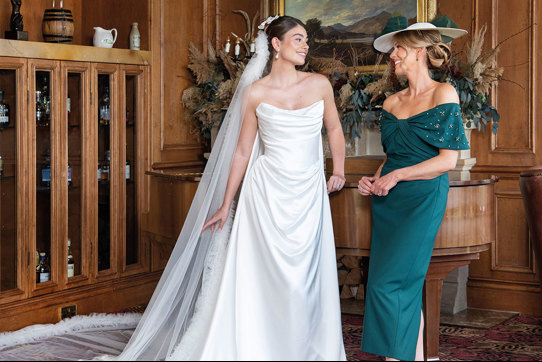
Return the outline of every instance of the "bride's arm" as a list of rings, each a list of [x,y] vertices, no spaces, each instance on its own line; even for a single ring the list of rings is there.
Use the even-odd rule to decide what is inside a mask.
[[[236,150],[234,154],[231,167],[223,203],[221,207],[215,214],[204,226],[202,231],[211,226],[211,230],[214,231],[217,223],[219,223],[219,230],[221,230],[227,220],[234,197],[245,174],[251,155],[257,131],[256,105],[249,99],[247,106]]]
[[[345,154],[345,140],[336,106],[332,87],[327,78],[322,76],[322,89],[324,89],[324,93],[323,97],[325,105],[324,116],[324,123],[328,135],[329,143],[333,161],[333,175],[328,182],[328,193],[341,190],[345,182],[344,170]]]

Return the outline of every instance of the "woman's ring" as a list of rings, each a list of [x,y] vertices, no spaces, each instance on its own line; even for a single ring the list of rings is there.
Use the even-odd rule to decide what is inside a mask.
[[[382,192],[380,192],[379,191],[378,196],[382,196]]]

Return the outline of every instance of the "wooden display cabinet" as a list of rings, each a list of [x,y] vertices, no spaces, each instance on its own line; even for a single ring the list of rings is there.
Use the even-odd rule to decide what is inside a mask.
[[[0,331],[14,330],[34,323],[50,323],[60,320],[62,306],[75,305],[80,315],[95,312],[112,312],[147,302],[161,273],[150,273],[149,242],[141,231],[142,214],[147,210],[145,170],[149,159],[149,100],[148,91],[150,52],[140,52],[92,49],[40,44],[43,54],[35,49],[26,57],[11,58],[0,45],[0,90],[4,91],[4,102],[9,108],[9,123],[0,122],[0,154],[3,164],[0,182]],[[37,273],[37,252],[45,253],[50,270],[49,276]],[[68,239],[74,262],[73,275],[68,270]],[[52,53],[66,54],[65,59],[46,59]],[[89,51],[92,55],[92,62],[87,61]]]
[[[9,123],[0,125],[0,155],[2,159],[2,171],[0,175],[0,300],[5,304],[26,298],[28,294],[26,260],[26,252],[27,246],[25,240],[28,231],[25,227],[26,221],[26,213],[22,206],[27,203],[27,196],[25,184],[19,180],[28,172],[28,163],[24,159],[26,155],[24,149],[23,135],[29,131],[27,122],[22,122],[25,118],[25,101],[26,92],[23,86],[27,80],[27,65],[26,60],[12,59],[0,59],[0,90],[4,91],[4,102],[9,108]]]

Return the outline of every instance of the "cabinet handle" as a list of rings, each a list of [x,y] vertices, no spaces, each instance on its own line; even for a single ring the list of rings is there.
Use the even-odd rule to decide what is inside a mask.
[[[29,95],[29,91],[27,88],[27,104],[28,106],[30,102],[29,97],[30,99]]]
[[[29,267],[30,263],[30,252],[28,252],[27,257],[27,267]]]

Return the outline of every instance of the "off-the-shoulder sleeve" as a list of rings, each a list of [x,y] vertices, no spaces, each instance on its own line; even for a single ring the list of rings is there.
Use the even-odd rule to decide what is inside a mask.
[[[425,117],[421,117],[411,122],[412,129],[417,136],[425,142],[435,147],[444,149],[463,150],[470,148],[466,137],[463,124],[459,104],[451,103],[438,106],[429,112]]]

